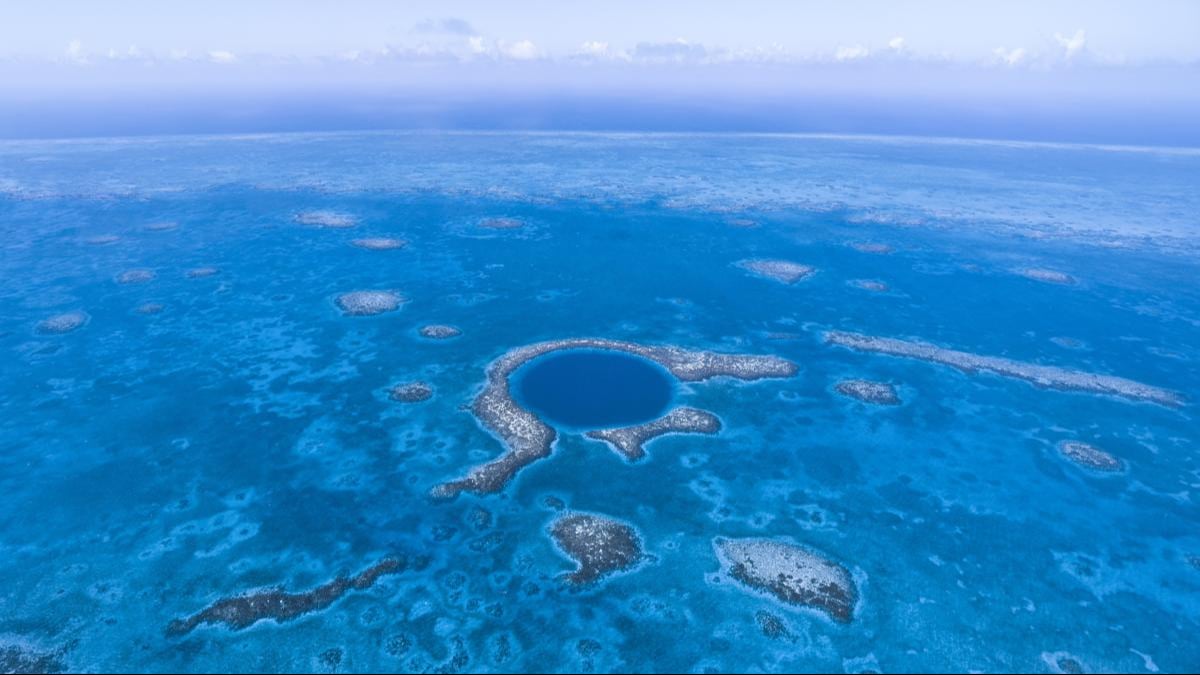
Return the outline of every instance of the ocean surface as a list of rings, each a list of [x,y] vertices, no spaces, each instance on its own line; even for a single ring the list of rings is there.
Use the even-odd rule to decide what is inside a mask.
[[[1200,662],[1200,150],[825,136],[366,133],[0,142],[0,666],[77,671],[765,671],[1194,671]],[[601,442],[570,432],[498,493],[434,500],[430,489],[505,451],[470,411],[490,363],[514,347],[577,336],[722,352],[778,355],[800,366],[794,378],[673,383],[672,402],[710,411],[722,420],[718,435],[672,434],[649,442],[645,460],[628,463]],[[814,549],[851,572],[859,594],[849,623],[751,591],[721,576],[713,538],[766,538]],[[831,346],[822,337],[830,330],[917,341],[979,355],[1125,378],[1179,393],[1181,406],[1043,387],[1018,378]],[[642,564],[583,588],[559,578],[575,567],[548,535],[558,508],[607,515],[635,527],[646,552]],[[203,624],[182,635],[167,628],[223,599],[272,588],[304,593],[397,556],[407,567],[289,620]],[[387,290],[404,298],[396,310],[366,317],[344,314],[336,298],[354,290]],[[1060,453],[1062,441],[1087,442],[1120,460],[1120,472],[1095,472]],[[793,284],[746,272],[740,260],[787,259],[816,271]],[[876,406],[836,391],[846,378],[893,384],[901,404]],[[427,382],[433,396],[406,404],[388,395],[396,383]],[[418,332],[429,324],[456,326],[461,335],[435,340]],[[364,249],[362,238],[405,240],[403,248]],[[566,388],[572,376],[559,372],[546,385]]]

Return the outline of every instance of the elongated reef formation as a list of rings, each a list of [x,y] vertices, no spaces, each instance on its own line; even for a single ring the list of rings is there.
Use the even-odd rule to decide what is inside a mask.
[[[306,614],[326,608],[352,590],[364,590],[373,586],[381,576],[403,572],[408,566],[408,559],[401,557],[389,557],[378,562],[352,577],[340,576],[333,580],[306,592],[292,593],[277,589],[264,590],[219,600],[201,611],[186,618],[173,620],[167,627],[167,635],[172,636],[186,635],[200,625],[223,623],[235,630],[241,630],[263,619],[272,619],[280,623],[292,620]]]
[[[693,382],[723,376],[746,380],[793,376],[799,368],[792,362],[772,355],[740,355],[683,349],[672,346],[655,346],[598,338],[575,338],[542,342],[512,349],[491,363],[487,369],[487,382],[470,409],[483,426],[497,436],[505,448],[505,452],[492,461],[474,467],[465,477],[436,486],[432,492],[435,497],[454,497],[464,490],[481,494],[498,492],[524,467],[549,455],[557,433],[535,414],[519,406],[512,397],[509,387],[509,377],[520,366],[541,355],[563,349],[594,349],[624,351],[654,361],[682,381]]]
[[[593,514],[573,513],[559,517],[552,524],[549,532],[559,547],[579,565],[576,571],[562,575],[563,580],[575,585],[591,584],[612,573],[631,568],[642,559],[642,548],[640,539],[631,526],[613,519]]]
[[[629,461],[637,461],[645,456],[644,444],[657,437],[673,433],[691,433],[712,434],[719,433],[721,426],[720,420],[713,414],[703,410],[689,407],[678,407],[660,418],[644,424],[619,428],[595,430],[587,432],[588,437],[606,442],[613,450]]]
[[[1039,387],[1116,396],[1132,400],[1150,402],[1171,407],[1183,406],[1184,400],[1178,393],[1120,377],[1079,371],[1053,366],[1047,366],[947,349],[927,343],[880,337],[840,331],[832,331],[825,334],[825,342],[858,351],[921,360],[953,367],[968,373],[985,372],[1026,381]]]
[[[812,550],[791,544],[765,539],[736,539],[716,538],[713,544],[723,569],[727,575],[755,591],[768,593],[784,603],[820,610],[838,622],[845,623],[851,621],[857,597],[857,589],[847,569]]]

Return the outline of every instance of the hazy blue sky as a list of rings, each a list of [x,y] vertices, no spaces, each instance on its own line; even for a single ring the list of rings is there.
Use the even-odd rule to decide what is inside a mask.
[[[1023,50],[1029,60],[1089,52],[1109,61],[1200,61],[1200,3],[1189,0],[1038,0],[901,2],[878,0],[740,2],[615,0],[587,3],[541,0],[518,2],[353,0],[327,1],[303,0],[131,0],[104,2],[85,0],[41,0],[0,3],[0,55],[50,59],[139,54],[149,57],[228,55],[234,57],[325,57],[385,50],[455,49],[457,41],[484,50],[512,58],[563,57],[578,52],[636,55],[639,46],[684,42],[709,49],[834,58],[888,50],[895,44],[915,55],[963,60],[989,60],[1001,50]]]
[[[241,119],[249,129],[263,126],[283,99],[309,113],[327,109],[320,127],[440,124],[449,108],[483,126],[604,126],[595,116],[625,106],[630,117],[669,126],[662,100],[691,101],[696,114],[716,114],[715,127],[807,129],[816,117],[815,130],[855,130],[854,114],[877,120],[861,130],[888,130],[884,113],[891,105],[924,131],[939,119],[995,119],[1018,125],[1009,131],[1027,133],[1034,118],[1065,133],[1067,121],[1105,118],[1114,130],[1133,121],[1165,125],[1174,137],[1200,107],[1200,0],[818,1],[692,1],[518,2],[343,0],[132,0],[101,2],[78,0],[0,1],[0,110],[0,137],[33,133],[55,118],[63,129],[88,110],[116,110],[122,102],[149,110],[167,107],[200,120]],[[373,110],[370,122],[330,107],[352,99]],[[95,119],[78,122],[80,130],[98,125]],[[726,114],[742,102],[736,121]],[[503,113],[508,103],[524,112]]]

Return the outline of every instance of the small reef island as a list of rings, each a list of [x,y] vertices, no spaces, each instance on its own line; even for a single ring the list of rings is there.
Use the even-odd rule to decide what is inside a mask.
[[[398,310],[406,300],[403,296],[391,291],[372,290],[346,292],[336,297],[335,303],[343,313],[349,316],[370,316]]]
[[[1099,472],[1114,473],[1122,471],[1124,467],[1123,461],[1113,455],[1093,445],[1077,441],[1063,441],[1056,446],[1061,455],[1072,462],[1086,468]]]
[[[898,405],[902,402],[892,384],[860,379],[848,379],[835,384],[835,390],[844,396],[868,403],[879,405]]]
[[[630,569],[643,558],[641,541],[634,529],[629,525],[604,516],[584,513],[571,513],[559,517],[550,526],[551,537],[560,549],[576,562],[578,569],[562,575],[562,579],[570,584],[578,586],[591,584],[610,574]]]
[[[1043,282],[1064,285],[1073,285],[1077,283],[1076,279],[1070,275],[1056,270],[1041,268],[1022,268],[1015,271],[1017,274],[1029,279]]]
[[[397,250],[407,247],[407,241],[403,239],[382,237],[370,237],[368,238],[360,238],[350,241],[351,245],[362,249],[379,251],[388,250]]]
[[[557,435],[555,429],[533,412],[524,408],[514,400],[510,386],[510,376],[525,363],[544,355],[563,350],[604,350],[622,352],[644,358],[657,364],[681,381],[694,382],[720,377],[752,380],[794,376],[799,368],[792,362],[772,355],[743,355],[684,349],[673,346],[654,346],[597,338],[573,338],[536,343],[510,350],[489,365],[485,387],[472,404],[471,411],[484,428],[496,435],[506,449],[498,458],[472,468],[466,476],[436,486],[432,491],[433,497],[452,498],[464,491],[483,494],[499,492],[523,468],[549,455]],[[653,436],[671,432],[714,433],[715,416],[673,411],[663,420],[631,429],[611,431],[595,438],[607,441],[619,452],[629,458],[641,456],[641,444]]]
[[[787,284],[792,284],[812,276],[817,271],[814,267],[786,260],[766,259],[744,259],[734,264],[739,267],[755,275]]]
[[[788,605],[819,610],[838,622],[847,623],[851,621],[857,599],[857,589],[849,572],[845,567],[807,548],[770,539],[740,539],[716,538],[713,544],[724,573],[753,591],[767,594]]]
[[[394,401],[404,403],[415,403],[425,401],[429,399],[433,396],[433,387],[424,381],[413,381],[398,384],[393,386],[388,393],[389,398]]]
[[[423,326],[419,329],[419,333],[423,338],[438,340],[444,340],[456,337],[462,334],[462,330],[454,326],[442,324],[431,324]]]

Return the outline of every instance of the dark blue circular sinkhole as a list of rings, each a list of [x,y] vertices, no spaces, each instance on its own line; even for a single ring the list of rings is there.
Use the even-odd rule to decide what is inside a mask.
[[[656,419],[667,411],[675,392],[675,379],[670,373],[653,361],[621,351],[582,349],[573,349],[554,352],[536,358],[519,368],[510,379],[510,391],[519,404],[555,426],[583,429],[592,429],[632,425]]]

